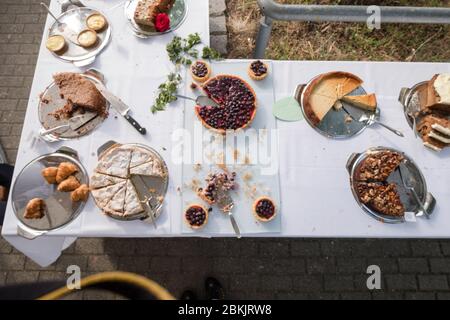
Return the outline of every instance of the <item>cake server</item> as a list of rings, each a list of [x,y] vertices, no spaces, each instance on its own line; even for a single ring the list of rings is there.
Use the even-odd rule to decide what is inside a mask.
[[[106,89],[104,85],[100,83],[95,83],[97,88],[104,97],[110,103],[112,107],[128,121],[137,131],[143,135],[147,134],[146,133],[146,129],[141,126],[130,114],[130,107],[126,105],[123,101]]]
[[[358,121],[361,122],[365,122],[369,123],[369,125],[373,124],[377,124],[392,132],[401,137],[404,137],[404,134],[400,131],[393,128],[383,123],[376,119],[372,119],[370,118],[365,114],[363,114],[359,119]]]
[[[430,219],[430,214],[427,209],[426,209],[424,204],[420,199],[415,189],[414,184],[414,178],[410,175],[409,174],[406,178],[405,175],[408,171],[408,169],[405,164],[404,162],[401,162],[399,166],[399,171],[400,177],[404,187],[411,192],[415,200],[425,215],[427,219]]]
[[[196,102],[197,105],[202,106],[207,106],[218,107],[218,104],[207,96],[197,96],[197,98],[196,99],[182,95],[177,95],[179,94],[175,95],[178,98],[180,98]]]
[[[94,119],[98,116],[98,114],[93,112],[85,112],[84,114],[72,117],[64,124],[47,130],[43,129],[40,130],[39,135],[42,137],[63,129],[71,129],[74,131],[76,131]]]
[[[58,29],[57,29],[64,37],[68,39],[73,43],[79,46],[78,39],[78,34],[70,28],[67,24],[62,22],[51,12],[49,8],[45,3],[41,2],[40,4],[41,4],[57,23],[58,27]]]
[[[218,205],[224,213],[228,215],[233,228],[237,238],[240,239],[241,235],[240,230],[232,212],[232,211],[234,207],[234,203],[231,197],[227,191],[225,192],[221,192],[221,196],[218,200]]]

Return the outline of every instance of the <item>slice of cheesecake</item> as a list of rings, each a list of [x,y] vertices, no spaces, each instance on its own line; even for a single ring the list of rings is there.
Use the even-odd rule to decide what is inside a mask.
[[[374,94],[367,94],[369,95],[365,95],[347,96],[343,97],[342,100],[358,108],[370,111],[375,111],[377,107],[377,102],[376,95]]]

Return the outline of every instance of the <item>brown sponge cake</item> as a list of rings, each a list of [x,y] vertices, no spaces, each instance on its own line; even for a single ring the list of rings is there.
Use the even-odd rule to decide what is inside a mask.
[[[90,111],[95,112],[101,116],[107,116],[106,107],[106,100],[101,94],[92,82],[79,74],[66,72],[67,73],[58,73],[53,76],[55,83],[58,87],[62,98],[67,100],[68,105],[72,106],[71,109],[75,106],[77,108],[81,108]]]
[[[431,110],[436,111],[442,112],[450,116],[450,74],[437,74],[429,81],[427,91],[427,98],[426,107]]]
[[[419,133],[424,141],[424,145],[435,151],[440,151],[444,148],[450,146],[450,121],[446,118],[435,115],[429,114],[431,115],[424,116],[419,123],[417,128]]]

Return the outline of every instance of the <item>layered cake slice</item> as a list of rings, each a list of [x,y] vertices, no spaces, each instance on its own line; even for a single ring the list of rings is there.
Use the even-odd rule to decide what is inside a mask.
[[[431,110],[435,111],[439,111],[445,113],[446,115],[450,115],[450,74],[437,74],[429,81],[427,91],[426,107]]]
[[[422,138],[425,146],[435,151],[441,151],[446,147],[450,146],[450,120],[444,117],[438,117],[440,116],[430,114],[422,118],[418,126],[418,131]]]
[[[167,13],[172,7],[175,1],[176,0],[139,0],[139,1],[134,13],[134,19],[136,23],[154,28],[155,26],[155,21],[157,14],[162,13]]]

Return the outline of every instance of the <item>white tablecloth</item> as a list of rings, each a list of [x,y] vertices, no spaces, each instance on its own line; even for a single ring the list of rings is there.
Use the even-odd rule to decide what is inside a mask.
[[[383,120],[404,132],[407,137],[402,139],[379,127],[369,128],[357,137],[340,141],[327,139],[314,131],[305,121],[292,123],[278,122],[281,196],[282,232],[262,236],[304,237],[450,238],[450,149],[438,155],[424,148],[407,125],[401,106],[397,101],[400,88],[431,78],[435,73],[450,72],[450,64],[358,62],[291,62],[279,61],[273,63],[276,100],[292,95],[297,84],[306,82],[320,73],[336,70],[353,72],[365,80],[364,88],[368,91],[377,93]],[[53,151],[63,144],[77,149],[88,171],[92,172],[95,163],[95,150],[110,138],[120,142],[136,142],[148,144],[160,151],[167,161],[171,178],[164,214],[157,230],[142,222],[118,222],[100,214],[91,199],[80,217],[70,225],[34,241],[28,241],[16,236],[17,221],[9,205],[2,234],[14,246],[41,265],[48,265],[55,261],[65,247],[79,237],[167,237],[188,236],[181,232],[181,200],[176,188],[182,185],[181,166],[171,163],[171,150],[170,135],[173,129],[183,127],[183,108],[181,102],[173,104],[164,112],[152,115],[149,109],[154,97],[154,91],[172,66],[167,60],[164,46],[172,35],[150,40],[140,40],[132,36],[127,30],[120,10],[109,13],[114,28],[113,41],[95,64],[107,76],[109,89],[118,95],[132,107],[134,115],[150,132],[145,139],[132,130],[127,122],[120,118],[115,119],[113,115],[93,134],[80,140],[30,149],[30,133],[38,129],[36,110],[38,93],[48,84],[54,72],[73,69],[68,65],[57,61],[42,47],[38,63],[16,165],[18,170],[31,160],[41,154]],[[345,164],[350,154],[380,145],[398,148],[413,157],[421,168],[428,182],[429,190],[436,197],[438,204],[431,220],[420,219],[415,223],[396,225],[383,224],[364,214],[353,198],[349,185]],[[190,16],[178,34],[185,35],[194,31],[200,32],[204,40],[208,38],[207,14],[208,10],[207,1],[190,0]]]

